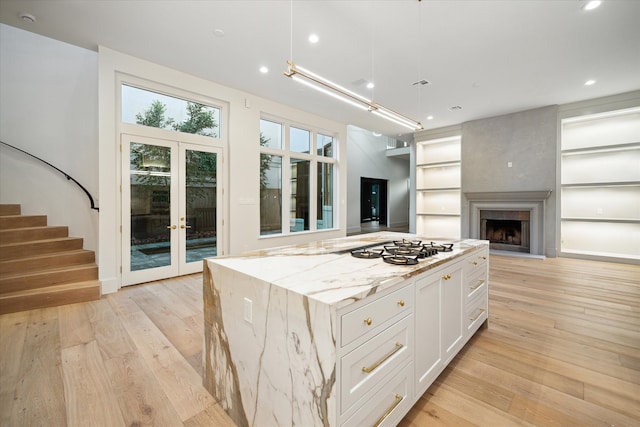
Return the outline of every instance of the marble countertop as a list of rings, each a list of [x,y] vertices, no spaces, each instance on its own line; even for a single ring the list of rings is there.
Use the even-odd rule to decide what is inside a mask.
[[[454,241],[423,238],[413,234],[384,232],[374,233],[319,241],[306,244],[287,246],[249,252],[242,255],[207,259],[213,276],[216,265],[225,267],[300,294],[317,301],[339,308],[400,283],[406,279],[442,265],[484,245],[488,246],[488,241],[470,239]],[[352,256],[349,251],[360,247],[381,248],[384,244],[401,239],[412,240],[420,240],[424,243],[454,243],[453,251],[440,253],[422,260],[416,265],[412,266],[387,264],[381,259],[359,259]]]

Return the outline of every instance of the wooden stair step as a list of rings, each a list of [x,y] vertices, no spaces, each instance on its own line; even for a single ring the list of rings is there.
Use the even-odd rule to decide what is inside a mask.
[[[0,243],[5,244],[29,241],[49,239],[64,237],[68,237],[68,226],[45,226],[43,227],[31,227],[16,229],[0,230]]]
[[[0,314],[3,314],[27,310],[57,306],[67,304],[96,300],[101,298],[100,283],[98,280],[85,281],[52,286],[42,289],[32,289],[0,294]]]
[[[61,251],[79,250],[83,248],[83,239],[74,237],[58,238],[6,244],[0,239],[0,261],[31,257],[37,255]]]
[[[35,271],[41,269],[46,269],[65,266],[95,263],[95,253],[92,251],[82,249],[78,250],[49,253],[36,256],[4,261],[0,261],[0,275],[14,273],[18,273],[26,271]]]
[[[19,204],[0,204],[0,216],[13,215],[20,215],[21,213],[21,205]]]
[[[30,227],[34,227],[47,226],[47,215],[8,215],[6,216],[0,216],[0,230],[17,229]]]
[[[31,272],[4,274],[0,275],[0,293],[15,292],[21,290],[33,289],[69,283],[92,280],[98,279],[98,267],[94,263],[74,266],[44,269],[35,272]]]

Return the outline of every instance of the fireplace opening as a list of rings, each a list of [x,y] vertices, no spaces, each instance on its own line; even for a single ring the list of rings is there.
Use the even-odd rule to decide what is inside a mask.
[[[481,233],[480,239],[489,240],[491,249],[530,253],[530,211],[496,210],[480,210],[480,217],[481,225],[480,229]]]
[[[522,241],[521,236],[522,236],[521,229],[521,221],[511,220],[487,220],[486,229],[486,239],[494,243],[508,244],[520,246]]]

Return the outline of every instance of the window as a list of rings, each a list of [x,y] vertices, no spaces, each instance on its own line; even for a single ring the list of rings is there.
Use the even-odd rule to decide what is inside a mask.
[[[334,137],[314,130],[269,119],[261,119],[260,126],[260,235],[281,234],[330,229],[334,227],[335,201],[336,193],[334,188],[336,161],[333,156],[335,141]]]
[[[220,138],[220,122],[221,110],[218,108],[128,85],[122,83],[121,88],[122,122],[136,124],[217,138]]]
[[[333,193],[333,164],[319,162],[317,170],[317,190],[316,194],[317,200],[317,229],[328,229],[333,228],[333,204],[334,200]]]
[[[290,150],[294,152],[303,153],[310,153],[310,138],[311,132],[293,127],[290,127]]]
[[[261,153],[260,158],[260,223],[260,235],[277,234],[282,233],[282,156]]]
[[[317,155],[327,157],[333,157],[333,137],[321,134],[318,134],[317,141]]]

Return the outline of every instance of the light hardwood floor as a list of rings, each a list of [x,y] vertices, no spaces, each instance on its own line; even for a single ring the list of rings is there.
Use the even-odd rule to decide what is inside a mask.
[[[403,420],[400,426],[601,426],[640,426],[640,266],[593,262],[563,258],[538,260],[492,256],[490,260],[490,312],[488,328],[481,329]],[[203,323],[202,316],[202,275],[194,275],[130,287],[96,301],[0,316],[0,426],[12,426],[233,426],[228,418],[201,384]]]

